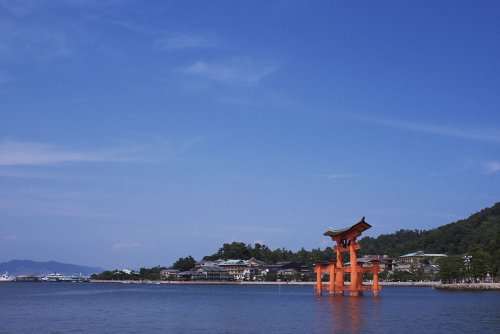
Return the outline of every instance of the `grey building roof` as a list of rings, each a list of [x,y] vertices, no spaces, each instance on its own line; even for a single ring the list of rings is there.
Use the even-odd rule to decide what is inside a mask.
[[[199,267],[199,269],[201,269],[207,272],[226,272],[228,271],[224,268],[220,266],[216,265],[204,265]]]
[[[407,254],[400,256],[400,258],[409,257],[414,257],[418,256],[425,257],[444,257],[447,255],[443,254],[435,254],[431,253],[427,254],[422,251],[419,251],[415,252]]]

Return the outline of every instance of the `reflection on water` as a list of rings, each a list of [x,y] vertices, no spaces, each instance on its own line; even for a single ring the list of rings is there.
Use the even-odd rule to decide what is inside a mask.
[[[327,296],[325,297],[317,297],[317,305],[316,332],[327,333],[363,333],[380,331],[380,298],[369,296],[360,297],[338,296]]]

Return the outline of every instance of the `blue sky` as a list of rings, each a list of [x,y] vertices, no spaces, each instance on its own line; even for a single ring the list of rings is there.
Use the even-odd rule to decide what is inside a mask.
[[[500,5],[495,1],[129,1],[25,1],[0,1],[0,261],[15,259],[52,260],[113,268],[169,265],[182,256],[192,255],[198,259],[217,250],[225,241],[262,242],[272,248],[308,249],[330,245],[322,233],[329,227],[346,227],[364,217],[374,227],[366,234],[373,236],[402,229],[430,229],[465,217],[500,200],[500,20]]]

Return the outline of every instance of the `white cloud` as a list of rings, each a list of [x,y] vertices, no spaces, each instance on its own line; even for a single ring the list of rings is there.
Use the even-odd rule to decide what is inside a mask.
[[[182,72],[188,75],[195,76],[231,85],[242,86],[255,86],[265,77],[275,71],[278,67],[274,65],[263,65],[247,60],[238,59],[225,63],[210,63],[202,61],[198,61],[187,67],[181,69]]]
[[[356,117],[356,119],[384,126],[400,129],[433,134],[452,137],[476,140],[500,143],[500,131],[487,131],[483,129],[477,130],[462,128],[458,128],[449,126],[420,123],[399,121],[384,119],[379,119],[367,117]]]
[[[160,39],[155,42],[155,47],[162,50],[169,51],[187,49],[203,49],[212,48],[217,46],[217,41],[213,38],[203,36],[189,35],[179,35],[177,36],[173,36]]]
[[[32,142],[8,141],[9,140],[0,141],[0,166],[36,166],[57,165],[67,163],[111,162],[147,162],[171,160],[188,150],[200,140],[200,138],[193,138],[185,141],[178,141],[154,140],[144,144],[140,144],[128,142],[124,142],[108,148],[102,149],[87,150],[68,148],[57,145],[44,143]]]
[[[50,144],[29,142],[3,141],[0,144],[0,166],[44,165],[53,165],[72,162],[94,162],[117,161],[125,161],[130,159],[124,152],[120,152],[116,150],[96,151],[81,151],[70,149],[61,148]]]
[[[488,174],[496,173],[496,172],[500,171],[500,161],[493,161],[486,163],[484,166]]]

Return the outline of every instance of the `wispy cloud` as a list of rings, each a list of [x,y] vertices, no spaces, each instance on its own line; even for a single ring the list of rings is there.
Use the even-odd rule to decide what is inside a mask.
[[[86,150],[70,148],[52,144],[33,142],[7,141],[0,141],[0,166],[39,166],[56,165],[68,163],[114,162],[149,162],[170,160],[174,159],[189,149],[198,142],[201,138],[194,138],[189,140],[177,141],[157,140],[142,144],[126,142],[103,149]]]
[[[94,20],[102,20],[102,21],[127,30],[136,33],[148,35],[161,35],[165,33],[162,29],[159,29],[149,25],[139,24],[121,20],[111,19],[93,15],[93,16],[89,17]]]
[[[60,31],[48,30],[44,27],[24,27],[8,22],[2,22],[0,25],[0,60],[5,59],[23,59],[44,60],[56,57],[65,56],[71,54],[73,50],[70,46],[70,44],[65,32]]]
[[[486,173],[490,174],[495,173],[500,171],[500,161],[491,161],[484,164],[484,167],[486,171]]]
[[[457,175],[463,174],[468,172],[486,174],[492,174],[500,172],[500,161],[486,161],[482,159],[471,159],[469,158],[462,161],[455,162],[452,169],[442,171],[438,172],[434,172],[426,173],[427,176],[437,177]]]
[[[230,85],[243,86],[255,86],[264,78],[278,69],[278,66],[266,64],[258,64],[249,60],[238,59],[223,63],[210,63],[203,61],[197,61],[191,65],[180,69],[182,73]]]
[[[156,48],[166,51],[170,51],[186,49],[204,49],[216,47],[218,43],[215,38],[205,36],[193,35],[183,34],[185,35],[179,35],[171,36],[159,39],[154,44]]]
[[[488,131],[483,129],[477,130],[465,128],[461,128],[442,125],[429,124],[413,122],[408,122],[384,119],[379,119],[368,117],[354,117],[359,120],[384,126],[394,128],[413,131],[438,135],[452,137],[500,143],[500,131]]]
[[[39,178],[48,179],[60,179],[65,177],[59,174],[43,172],[37,171],[36,172],[32,171],[28,171],[10,170],[11,169],[5,170],[1,169],[0,172],[0,179],[1,177],[8,178],[20,178],[35,179]],[[14,168],[16,167],[11,167]]]
[[[18,236],[14,235],[5,235],[4,237],[3,235],[1,239],[8,241],[17,241],[22,239]]]
[[[165,51],[172,51],[188,49],[210,49],[221,45],[220,41],[209,33],[201,33],[179,32],[167,31],[158,27],[145,24],[139,24],[128,21],[109,19],[103,20],[108,23],[130,31],[136,33],[148,36],[153,36],[153,42],[152,44],[154,48]],[[96,16],[91,18],[96,19]]]
[[[456,175],[462,174],[468,171],[475,166],[471,163],[465,163],[462,165],[458,165],[455,167],[448,170],[444,170],[436,172],[430,172],[424,173],[427,175],[431,177],[440,177]]]
[[[82,151],[71,149],[62,148],[57,146],[43,143],[26,142],[4,141],[0,143],[0,166],[44,165],[54,165],[63,163],[80,162],[101,162],[122,161],[133,160],[133,158],[121,150],[111,149],[100,151]]]

